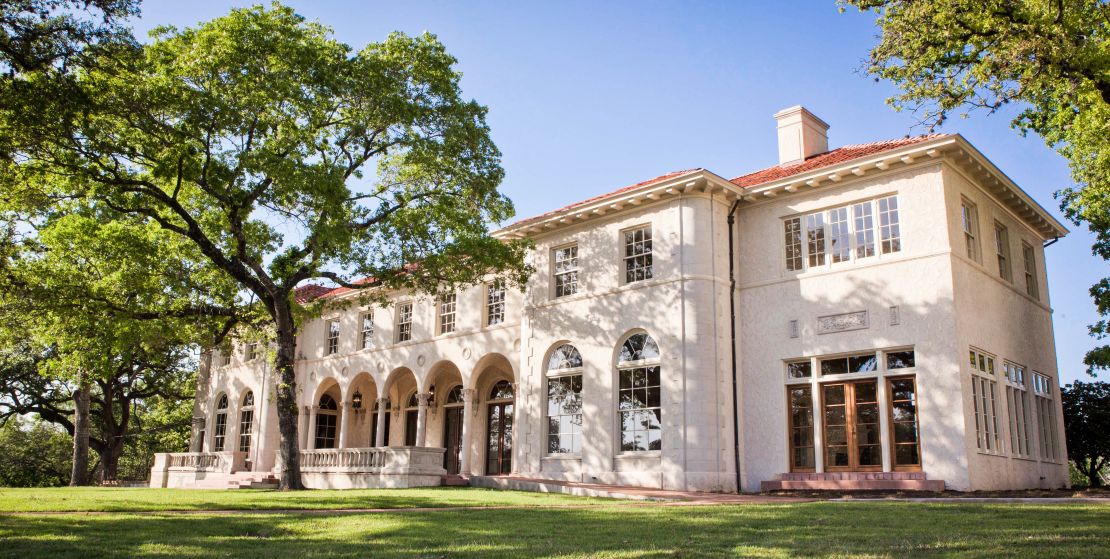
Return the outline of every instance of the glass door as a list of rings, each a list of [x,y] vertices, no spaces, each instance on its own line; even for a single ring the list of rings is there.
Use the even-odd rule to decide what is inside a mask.
[[[489,403],[488,408],[487,464],[486,471],[487,475],[505,475],[511,473],[513,402],[502,402],[500,403]]]
[[[825,442],[825,470],[830,471],[877,471],[882,469],[882,459],[877,380],[822,385],[823,415]]]
[[[458,406],[445,408],[444,443],[445,452],[444,459],[444,467],[448,474],[458,474],[460,470],[462,439],[463,407]]]

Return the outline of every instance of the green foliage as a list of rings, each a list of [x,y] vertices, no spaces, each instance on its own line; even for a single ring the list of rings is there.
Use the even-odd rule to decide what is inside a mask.
[[[1092,382],[1088,383],[1077,381],[1062,388],[1061,395],[1067,444],[1068,456],[1074,468],[1087,477],[1089,486],[1096,487],[1102,484],[1101,475],[1110,463],[1110,382]]]
[[[60,65],[62,69],[73,66],[76,59],[80,59],[88,46],[130,40],[130,33],[122,24],[123,20],[138,14],[138,0],[9,0],[0,5],[0,71],[25,72],[39,71]]]
[[[41,487],[65,485],[69,481],[70,473],[72,443],[69,434],[55,425],[36,420],[26,420],[17,416],[0,421],[0,456],[4,456],[0,463],[0,487]]]
[[[1099,0],[1062,0],[1054,3],[1037,0],[957,0],[942,2],[923,2],[907,0],[840,0],[840,4],[876,11],[882,34],[879,43],[871,50],[869,73],[891,81],[903,91],[889,101],[897,109],[918,110],[925,125],[941,126],[953,111],[985,110],[990,114],[1013,102],[1023,109],[1011,124],[1023,133],[1034,131],[1069,161],[1075,186],[1060,190],[1061,208],[1076,223],[1085,222],[1096,237],[1093,253],[1110,260],[1110,126],[1110,28],[1106,23],[1110,15],[1110,6]],[[1101,341],[1110,334],[1110,279],[1104,279],[1090,289],[1101,319],[1089,328],[1092,335]],[[1090,374],[1110,367],[1110,346],[1102,345],[1087,354],[1084,361]]]

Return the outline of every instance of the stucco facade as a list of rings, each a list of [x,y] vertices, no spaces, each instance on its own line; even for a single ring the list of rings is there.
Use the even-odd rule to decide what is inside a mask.
[[[310,288],[303,295],[350,303],[302,325],[298,341],[299,432],[305,483],[317,487],[400,486],[436,483],[441,475],[490,475],[709,491],[804,487],[946,488],[961,490],[1063,486],[1067,473],[1043,246],[1067,231],[961,137],[939,135],[828,149],[825,123],[798,106],[778,113],[780,165],[729,180],[702,169],[673,173],[504,227],[495,235],[533,240],[528,262],[537,270],[522,291],[485,283],[460,290],[450,299],[390,292],[387,305],[362,306],[354,290]],[[162,460],[151,483],[189,486],[169,465],[197,464],[211,453],[241,451],[220,463],[255,472],[274,471],[279,436],[266,360],[241,346],[229,356],[210,350],[201,371],[192,457]],[[254,403],[249,423],[242,414],[248,390]]]

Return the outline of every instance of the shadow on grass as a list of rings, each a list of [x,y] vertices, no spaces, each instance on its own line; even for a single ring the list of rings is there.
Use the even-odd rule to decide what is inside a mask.
[[[323,516],[294,514],[168,515],[33,516],[29,515],[0,515],[0,557],[164,557],[168,556],[213,557],[405,557],[416,556],[474,558],[535,556],[665,557],[784,556],[888,556],[927,555],[1063,557],[1090,557],[1110,548],[1110,507],[1098,505],[1017,506],[887,503],[807,503],[798,505],[495,510],[418,512]]]

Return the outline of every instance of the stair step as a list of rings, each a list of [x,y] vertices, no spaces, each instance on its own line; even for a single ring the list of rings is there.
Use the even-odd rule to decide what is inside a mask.
[[[942,491],[946,488],[943,480],[925,480],[921,479],[903,480],[846,480],[824,479],[812,479],[810,480],[777,480],[761,482],[761,491],[794,490],[838,490],[843,491],[866,490]]]
[[[466,476],[456,475],[443,475],[442,478],[442,486],[470,486],[469,480]]]

